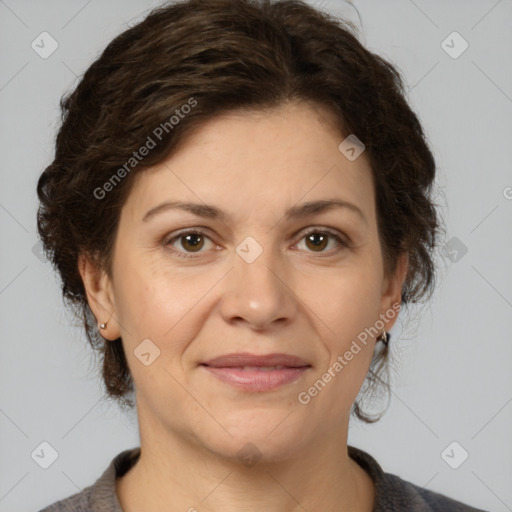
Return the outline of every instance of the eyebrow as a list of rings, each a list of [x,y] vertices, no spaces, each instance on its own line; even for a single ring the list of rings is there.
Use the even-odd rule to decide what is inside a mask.
[[[354,212],[360,216],[363,221],[367,224],[368,222],[360,208],[354,204],[343,200],[335,199],[331,200],[319,200],[307,202],[300,205],[293,206],[286,211],[284,216],[286,220],[298,219],[317,214],[323,213],[331,210],[335,208],[342,208]],[[158,214],[171,210],[181,210],[186,211],[200,217],[224,221],[226,216],[224,212],[215,206],[204,204],[185,202],[163,202],[147,211],[142,220],[146,222]]]

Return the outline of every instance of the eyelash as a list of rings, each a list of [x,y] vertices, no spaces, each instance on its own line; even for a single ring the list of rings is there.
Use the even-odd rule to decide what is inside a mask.
[[[300,241],[309,235],[314,233],[318,233],[330,236],[342,246],[342,248],[348,248],[350,244],[346,241],[335,232],[329,229],[314,227],[304,233],[300,239]],[[194,234],[203,236],[211,240],[207,232],[197,228],[190,228],[175,235],[171,238],[167,238],[164,242],[164,246],[170,246],[175,241],[190,234]],[[179,257],[190,259],[194,259],[200,257],[201,251],[198,253],[184,253],[171,247],[171,250]],[[333,255],[328,252],[325,256],[321,252],[315,257],[327,257]],[[336,248],[334,251],[337,252]]]

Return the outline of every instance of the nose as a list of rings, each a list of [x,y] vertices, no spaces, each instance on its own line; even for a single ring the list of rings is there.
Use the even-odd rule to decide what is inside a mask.
[[[293,285],[290,271],[269,251],[265,251],[254,261],[249,263],[237,254],[234,255],[234,268],[226,276],[220,310],[225,321],[229,323],[244,323],[254,330],[265,330],[278,323],[284,325],[292,321],[297,313],[297,302],[293,290]]]

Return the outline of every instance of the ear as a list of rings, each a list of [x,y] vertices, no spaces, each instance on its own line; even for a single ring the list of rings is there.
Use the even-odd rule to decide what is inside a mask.
[[[408,253],[404,252],[399,257],[394,274],[386,277],[383,281],[381,305],[381,313],[384,314],[391,310],[396,312],[391,319],[387,314],[386,316],[386,325],[385,329],[388,331],[392,328],[398,317],[398,305],[401,305],[402,288],[407,274],[409,263],[409,258]]]
[[[119,338],[121,334],[118,323],[116,320],[116,312],[114,295],[112,291],[112,284],[110,279],[104,270],[100,269],[97,263],[92,260],[89,255],[80,254],[78,260],[78,269],[82,279],[86,293],[89,306],[96,320],[100,334],[106,339],[113,340]],[[100,323],[107,323],[106,329],[99,329]]]

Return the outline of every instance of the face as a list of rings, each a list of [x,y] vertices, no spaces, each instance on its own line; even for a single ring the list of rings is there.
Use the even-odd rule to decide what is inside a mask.
[[[138,174],[121,214],[114,250],[111,280],[103,274],[95,280],[92,266],[82,258],[80,266],[91,307],[99,323],[109,320],[103,335],[113,340],[120,335],[135,384],[141,439],[178,440],[232,458],[248,442],[254,443],[265,457],[283,460],[324,440],[346,434],[350,410],[368,370],[378,336],[384,328],[388,331],[395,321],[406,267],[402,261],[394,276],[385,276],[377,225],[374,191],[370,167],[364,153],[351,162],[337,149],[344,138],[325,122],[329,113],[308,103],[286,104],[270,113],[230,113],[201,126],[169,160]],[[302,361],[301,368],[277,370],[230,370],[203,366],[209,360],[232,353],[263,355],[279,353],[294,356]],[[196,207],[183,208],[161,205],[178,202],[193,203]],[[336,201],[341,205],[328,208],[321,202]]]

